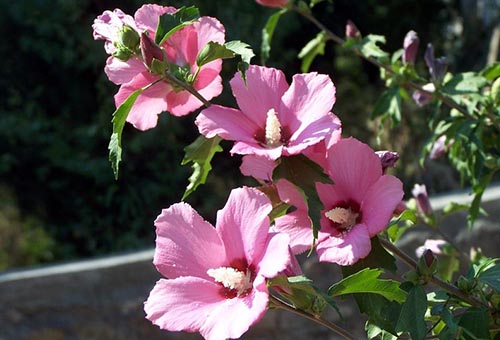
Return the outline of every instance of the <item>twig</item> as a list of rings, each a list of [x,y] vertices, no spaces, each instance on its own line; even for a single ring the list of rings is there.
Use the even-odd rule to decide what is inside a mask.
[[[208,107],[212,104],[207,100],[197,91],[191,86],[180,80],[171,75],[167,72],[166,71],[165,77],[167,81],[180,87],[181,87],[193,95],[199,100],[207,107]]]
[[[270,294],[270,300],[274,305],[275,307],[283,309],[308,319],[317,323],[329,329],[339,335],[344,337],[345,339],[354,340],[357,339],[346,330],[340,327],[325,320],[319,316],[315,316],[301,310],[299,310],[278,298]]]
[[[484,307],[488,308],[489,307],[482,302],[473,297],[468,295],[459,289],[455,286],[440,279],[432,275],[427,276],[427,281],[435,285],[466,302],[473,306],[480,307]],[[417,264],[412,258],[386,239],[380,238],[379,239],[383,247],[390,251],[397,256],[404,262],[413,269],[417,269]]]

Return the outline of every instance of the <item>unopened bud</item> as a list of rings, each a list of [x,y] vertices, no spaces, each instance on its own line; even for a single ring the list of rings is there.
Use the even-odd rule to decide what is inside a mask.
[[[348,18],[345,30],[345,34],[346,38],[350,38],[355,39],[361,37],[361,34],[359,30],[355,24],[350,20]]]
[[[431,275],[435,273],[437,269],[437,259],[436,257],[430,249],[426,249],[420,258],[417,265],[418,272],[423,275]]]
[[[469,292],[473,287],[473,282],[465,277],[464,276],[460,276],[457,281],[457,285],[459,289],[465,292]]]
[[[140,37],[138,33],[131,27],[125,24],[118,34],[118,40],[121,45],[127,48],[132,51],[134,51],[138,48],[140,40]]]
[[[424,57],[426,63],[428,67],[431,77],[434,82],[440,82],[443,78],[446,72],[448,64],[446,57],[441,57],[436,59],[434,55],[434,49],[432,44],[428,44]]]
[[[403,46],[404,49],[402,57],[402,60],[404,64],[408,64],[413,65],[415,62],[418,49],[419,45],[419,39],[416,32],[412,30],[405,35]]]
[[[433,212],[427,192],[426,187],[427,186],[423,185],[415,184],[413,189],[412,190],[412,194],[416,200],[418,210],[422,215],[427,216],[431,215],[434,213]]]
[[[163,61],[163,57],[164,58],[162,49],[151,39],[147,33],[142,33],[140,39],[140,48],[144,63],[150,68],[151,68],[154,59],[161,61]]]
[[[416,104],[420,107],[422,107],[428,104],[432,101],[433,97],[433,92],[435,91],[435,87],[433,83],[428,83],[421,87],[425,91],[417,90],[413,92],[412,98]]]
[[[454,140],[453,139],[447,142],[447,138],[445,135],[441,136],[435,141],[429,154],[430,159],[437,159],[444,155],[453,144]]]
[[[396,162],[399,160],[399,155],[398,153],[384,150],[385,151],[377,151],[375,152],[376,154],[379,158],[381,162],[383,172],[385,173],[386,169],[394,167]]]

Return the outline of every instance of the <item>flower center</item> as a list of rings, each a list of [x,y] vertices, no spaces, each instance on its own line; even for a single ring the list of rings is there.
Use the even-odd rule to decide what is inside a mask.
[[[279,120],[277,116],[277,112],[272,108],[267,113],[266,123],[265,130],[265,135],[266,145],[270,147],[275,147],[280,145],[282,136],[281,135],[281,125]]]
[[[346,230],[350,230],[356,223],[359,213],[352,211],[350,207],[348,208],[340,207],[336,207],[326,212],[325,211],[325,216],[333,222],[337,224],[337,228],[343,231]]]
[[[220,268],[210,269],[206,272],[210,277],[214,278],[215,281],[221,283],[224,287],[235,291],[237,297],[246,294],[252,288],[251,275],[251,271],[247,269],[245,272],[235,269],[231,267],[218,267]]]

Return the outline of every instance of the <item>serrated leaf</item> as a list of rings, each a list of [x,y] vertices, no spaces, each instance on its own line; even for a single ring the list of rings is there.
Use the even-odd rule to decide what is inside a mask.
[[[424,319],[427,308],[427,300],[425,290],[419,285],[414,285],[409,291],[406,300],[402,305],[398,321],[396,325],[396,331],[401,332],[408,332],[413,340],[423,340],[427,333],[427,327]]]
[[[214,41],[210,41],[198,54],[196,62],[198,67],[200,67],[210,62],[220,58],[225,59],[232,58],[236,56],[235,52],[232,51],[225,46]]]
[[[367,57],[380,58],[384,58],[388,57],[388,53],[382,50],[378,45],[380,43],[385,44],[386,40],[384,36],[369,34],[361,40],[361,42],[356,47]]]
[[[403,302],[406,297],[406,292],[405,292],[399,288],[400,283],[396,281],[387,279],[380,279],[378,278],[383,271],[379,269],[372,269],[366,268],[358,272],[349,276],[334,284],[329,288],[328,293],[331,296],[338,296],[347,294],[362,293],[369,293],[381,295],[390,301]]]
[[[309,214],[313,224],[313,233],[315,240],[318,236],[318,231],[320,227],[320,210],[324,208],[317,194],[315,183],[319,182],[324,183],[331,183],[331,179],[325,174],[320,166],[313,162],[303,155],[296,155],[298,156],[282,157],[280,160],[280,164],[273,170],[273,181],[282,178],[286,179],[295,185],[299,191],[303,194],[304,198],[307,203],[309,211]]]
[[[184,27],[193,23],[200,18],[200,14],[198,9],[194,5],[189,7],[183,7],[179,8],[176,12],[172,13],[166,13],[160,16],[155,36],[155,41],[158,45],[162,45],[171,35]]]
[[[470,206],[469,204],[465,204],[454,202],[449,202],[443,209],[442,217],[443,215],[443,217],[448,215],[454,213],[461,211],[467,210],[471,207]]]
[[[441,91],[447,94],[452,96],[465,94],[474,93],[478,92],[480,88],[487,84],[487,82],[485,78],[473,72],[467,72],[454,75],[449,81],[447,81],[441,89]]]
[[[141,88],[131,93],[127,99],[119,106],[113,114],[112,122],[113,126],[113,130],[108,147],[109,151],[109,160],[111,164],[115,179],[118,179],[119,168],[119,164],[121,161],[122,148],[121,145],[122,134],[126,119],[137,98],[146,88]]]
[[[486,284],[496,291],[500,293],[500,265],[498,264],[485,270],[481,272],[477,278],[479,281]]]
[[[354,297],[361,313],[365,314],[370,318],[366,323],[372,324],[396,336],[395,326],[400,313],[401,305],[396,302],[391,302],[384,298],[383,296],[375,294],[366,294],[362,293],[360,294],[355,294]]]
[[[271,49],[271,43],[274,32],[278,22],[282,15],[289,11],[285,8],[284,8],[270,16],[267,21],[262,31],[261,55],[261,62],[263,66],[269,57]]]
[[[238,65],[238,69],[240,72],[243,80],[246,84],[246,71],[250,64],[251,60],[255,55],[250,45],[247,44],[238,40],[230,41],[224,44],[225,47],[241,57],[241,61]]]
[[[310,66],[315,57],[319,55],[323,55],[324,53],[325,44],[327,39],[325,32],[321,31],[317,36],[307,43],[302,49],[298,55],[299,58],[302,59],[301,71],[305,73],[309,71]]]
[[[395,86],[386,90],[382,95],[377,101],[373,110],[372,115],[372,119],[383,116],[388,116],[391,120],[391,126],[394,126],[395,123],[399,123],[401,120],[401,100],[400,91],[399,87]]]
[[[417,220],[417,216],[414,210],[410,209],[407,209],[396,218],[392,219],[386,231],[389,238],[392,242],[396,242],[403,234],[408,228],[415,224]],[[405,222],[404,227],[399,224]]]
[[[184,148],[185,156],[181,163],[183,165],[190,163],[192,163],[193,173],[189,179],[189,184],[186,189],[182,198],[183,200],[196,190],[199,185],[204,184],[209,173],[212,168],[211,165],[211,161],[217,151],[221,153],[222,149],[219,145],[221,138],[217,136],[213,138],[209,139],[201,135],[193,142],[193,143]]]

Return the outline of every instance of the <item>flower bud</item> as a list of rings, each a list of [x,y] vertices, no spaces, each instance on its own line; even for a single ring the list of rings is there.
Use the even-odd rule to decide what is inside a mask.
[[[289,0],[256,0],[259,4],[264,6],[271,7],[283,7],[287,5],[288,1]]]
[[[444,155],[452,145],[454,141],[453,139],[446,143],[447,138],[445,135],[441,136],[435,141],[429,154],[430,159],[437,159]]]
[[[412,98],[416,104],[420,107],[422,107],[428,104],[432,101],[433,96],[430,92],[434,93],[433,92],[435,91],[435,87],[433,83],[429,83],[422,86],[422,89],[426,91],[417,90],[413,92]]]
[[[381,162],[383,172],[385,173],[386,169],[390,167],[394,167],[396,162],[399,160],[399,155],[398,153],[384,150],[385,151],[377,151],[375,152],[379,158]]]
[[[142,33],[140,39],[140,48],[144,63],[150,68],[151,68],[154,59],[161,61],[164,59],[163,52],[160,46],[159,46],[151,39],[147,33]]]
[[[420,185],[419,184],[415,184],[414,188],[412,190],[412,194],[416,200],[417,206],[418,209],[421,214],[425,216],[429,216],[433,214],[433,212],[428,195],[426,190],[426,186],[424,184]]]
[[[350,38],[355,39],[361,37],[361,34],[359,30],[356,26],[352,21],[348,19],[347,22],[345,30],[345,34],[346,38]]]
[[[437,269],[437,259],[436,257],[430,249],[426,249],[420,258],[417,264],[417,268],[418,272],[422,275],[431,275],[435,273]]]
[[[434,50],[433,45],[429,43],[426,50],[424,57],[426,63],[433,82],[440,82],[443,78],[446,72],[448,64],[446,57],[441,57],[436,59],[434,55]]]
[[[140,37],[138,33],[131,27],[127,25],[124,25],[122,29],[119,31],[118,36],[118,40],[121,45],[127,48],[132,51],[134,51],[138,48],[140,40]]]
[[[416,32],[412,30],[405,35],[403,46],[404,49],[402,57],[402,60],[404,64],[408,64],[413,65],[415,62],[418,49],[419,45],[419,39]]]

